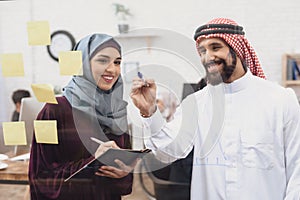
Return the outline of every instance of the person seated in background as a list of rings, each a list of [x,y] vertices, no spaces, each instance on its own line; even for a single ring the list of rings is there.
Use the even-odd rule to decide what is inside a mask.
[[[12,99],[15,105],[15,109],[12,116],[11,121],[18,121],[19,119],[20,110],[21,106],[21,102],[22,98],[29,97],[31,97],[30,92],[26,90],[20,89],[15,91],[14,91],[12,95]]]
[[[178,100],[176,96],[172,93],[170,92],[160,92],[159,94],[158,92],[158,96],[156,100],[156,101],[158,108],[162,114],[162,115],[166,120],[167,121],[171,121],[173,118],[173,114],[175,113],[177,105],[178,105]]]

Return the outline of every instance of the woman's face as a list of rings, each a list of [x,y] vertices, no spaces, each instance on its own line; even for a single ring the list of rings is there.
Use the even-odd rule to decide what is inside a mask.
[[[111,89],[114,84],[117,80],[120,74],[121,54],[120,56],[119,51],[112,47],[108,47],[101,50],[92,58],[90,62],[92,74],[96,83],[99,88],[103,90],[107,90]]]

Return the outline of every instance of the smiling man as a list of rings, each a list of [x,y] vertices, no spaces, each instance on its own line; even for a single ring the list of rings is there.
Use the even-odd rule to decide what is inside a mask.
[[[147,80],[148,87],[139,79],[135,79],[132,87],[131,98],[143,117],[148,116],[144,119],[145,127],[149,127],[152,136],[145,139],[146,148],[151,148],[162,161],[172,161],[186,156],[194,146],[194,156],[191,189],[191,199],[220,200],[251,200],[255,199],[276,200],[291,200],[300,199],[300,108],[295,94],[291,89],[287,89],[267,81],[254,50],[245,37],[243,28],[231,19],[217,18],[198,28],[195,33],[194,37],[199,55],[207,74],[208,86],[185,99],[175,113],[173,121],[165,123],[156,108],[155,101],[156,86],[154,80]],[[214,93],[218,88],[222,90],[221,95]],[[214,122],[220,115],[219,124]],[[216,125],[220,125],[218,129],[213,129]]]

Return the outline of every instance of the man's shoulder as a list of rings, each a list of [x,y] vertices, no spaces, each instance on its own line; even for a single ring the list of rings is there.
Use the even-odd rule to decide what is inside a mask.
[[[285,88],[276,82],[268,80],[263,79],[255,76],[253,76],[253,79],[254,81],[252,85],[255,87],[257,87],[261,90],[266,90],[270,92],[272,91],[273,92],[285,93],[286,88]]]
[[[272,100],[272,102],[274,102],[278,101],[282,103],[282,101],[286,103],[297,100],[297,96],[295,92],[292,88],[286,88],[278,84],[278,83],[267,80],[266,80],[256,77],[255,76],[256,82],[254,82],[253,87],[256,87],[257,93],[261,95],[266,99]]]

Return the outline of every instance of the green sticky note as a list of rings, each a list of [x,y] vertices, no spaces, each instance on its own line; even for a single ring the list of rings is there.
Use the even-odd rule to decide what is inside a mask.
[[[28,44],[31,45],[50,45],[51,43],[50,29],[49,22],[47,21],[29,21],[31,22],[27,22],[28,41]]]
[[[36,142],[39,143],[54,144],[58,144],[57,128],[57,124],[56,120],[34,120],[34,127]]]
[[[23,57],[21,53],[12,53],[10,54],[1,54],[1,55],[2,75],[5,77],[24,76],[24,70]]]
[[[59,61],[60,75],[81,75],[83,74],[82,67],[82,52],[80,51],[61,51],[63,52],[59,52]]]
[[[55,104],[58,104],[57,100],[56,100],[53,87],[49,84],[32,84],[31,87],[33,91],[35,96],[39,102],[43,102]]]
[[[2,124],[3,128],[4,144],[7,145],[25,145],[27,144],[25,126],[25,122],[21,121],[19,122],[3,122]]]

